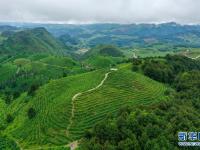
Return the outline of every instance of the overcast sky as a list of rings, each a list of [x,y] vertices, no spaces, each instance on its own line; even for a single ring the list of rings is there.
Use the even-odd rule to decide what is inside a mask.
[[[189,24],[196,23],[200,24],[200,0],[0,0],[0,21],[9,21],[32,22],[46,22],[69,23],[108,23],[149,23],[170,22],[172,21],[180,23]]]

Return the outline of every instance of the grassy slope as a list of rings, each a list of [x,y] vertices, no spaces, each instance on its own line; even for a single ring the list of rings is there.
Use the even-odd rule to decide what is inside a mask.
[[[106,70],[101,70],[68,77],[61,79],[52,81],[39,89],[34,97],[27,98],[25,93],[17,100],[12,103],[7,109],[7,113],[13,114],[15,118],[14,122],[5,130],[4,134],[8,135],[16,140],[23,148],[32,148],[40,146],[61,145],[65,145],[71,141],[79,139],[82,135],[85,129],[92,127],[96,123],[104,118],[108,113],[115,114],[120,107],[124,105],[130,105],[147,104],[165,99],[164,92],[166,87],[161,84],[150,79],[142,75],[133,72],[126,66],[121,66],[119,70],[110,74],[102,87],[94,91],[85,93],[77,98],[75,102],[75,115],[72,121],[72,126],[67,133],[67,128],[72,109],[71,100],[74,95],[80,92],[86,91],[97,86],[104,77]],[[37,116],[31,120],[27,118],[27,110],[31,107],[35,108],[37,112]]]

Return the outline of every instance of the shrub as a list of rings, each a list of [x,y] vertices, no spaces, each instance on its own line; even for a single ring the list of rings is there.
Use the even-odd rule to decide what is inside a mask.
[[[31,86],[28,91],[28,95],[32,96],[36,93],[35,92],[39,87],[39,85],[38,84],[35,84],[31,85]]]
[[[36,116],[36,112],[34,108],[30,107],[32,108],[29,108],[28,113],[28,118],[31,119],[35,117]]]
[[[5,98],[5,102],[6,104],[10,104],[12,100],[12,96],[10,95],[6,95]]]
[[[10,114],[8,114],[6,118],[7,123],[12,123],[14,119],[12,115]]]

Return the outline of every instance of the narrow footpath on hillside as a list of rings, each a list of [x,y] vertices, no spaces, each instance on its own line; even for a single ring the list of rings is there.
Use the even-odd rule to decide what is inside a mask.
[[[69,134],[69,130],[73,122],[73,120],[75,113],[74,115],[75,109],[75,102],[78,96],[79,97],[81,95],[86,93],[89,92],[96,90],[102,86],[104,84],[108,77],[110,73],[114,72],[112,71],[117,71],[117,69],[110,69],[112,70],[106,73],[105,74],[105,75],[102,81],[95,87],[86,91],[82,92],[80,92],[74,95],[72,98],[71,105],[72,103],[71,117],[70,115],[69,123],[67,127],[67,132],[66,130],[67,137]],[[74,141],[66,145],[58,146],[40,147],[32,149],[25,149],[28,150],[35,150],[48,149],[59,148],[63,148],[70,147],[70,150],[75,150],[78,146],[78,140],[77,140],[75,141]]]
[[[101,87],[107,79],[109,74],[113,72],[111,71],[109,72],[107,72],[104,77],[104,79],[99,83],[101,84],[99,84],[95,87],[86,91],[82,92],[80,92],[76,94],[72,97],[72,102],[71,100],[72,107],[71,116],[69,120],[69,124],[67,128],[67,135],[69,135],[69,130],[73,122],[74,115],[75,109],[75,102],[78,96],[79,97],[81,95],[86,93],[89,92],[93,91]],[[78,146],[78,141],[75,141],[71,143],[70,146],[71,150],[75,150]]]
[[[88,92],[94,91],[95,90],[101,87],[104,83],[108,77],[108,75],[112,72],[107,72],[109,73],[106,73],[104,78],[101,82],[100,84],[95,87],[84,92],[80,92],[76,94],[72,97],[72,102],[71,100],[72,107],[71,116],[69,120],[69,124],[67,128],[67,136],[69,134],[69,130],[73,122],[75,107],[75,101],[77,98],[79,96]]]

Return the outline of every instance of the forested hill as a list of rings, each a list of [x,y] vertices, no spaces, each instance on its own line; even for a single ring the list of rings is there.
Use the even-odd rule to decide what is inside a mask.
[[[8,37],[0,46],[0,53],[9,53],[13,55],[13,54],[26,53],[30,54],[39,53],[58,54],[63,54],[64,52],[65,47],[44,28],[33,28],[35,29],[30,29],[17,32],[14,33],[9,36]]]
[[[86,132],[84,140],[82,140],[81,149],[84,150],[103,149],[110,150],[134,150],[132,149],[141,150],[149,150],[172,149],[177,150],[181,148],[178,145],[178,132],[182,132],[199,131],[200,103],[200,79],[200,61],[194,61],[185,57],[175,56],[167,56],[165,59],[151,58],[144,60],[133,60],[133,70],[145,73],[148,76],[161,82],[169,84],[174,90],[165,92],[165,94],[170,95],[170,99],[156,104],[146,106],[142,105],[139,107],[123,107],[118,113],[117,117],[108,116],[105,120],[97,124],[93,129]],[[148,69],[151,67],[152,70]]]
[[[97,46],[89,51],[86,52],[83,56],[83,58],[86,58],[93,57],[98,55],[103,56],[118,57],[123,57],[123,53],[119,48],[112,45],[100,45],[98,46]]]

